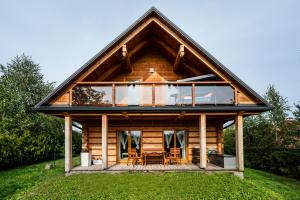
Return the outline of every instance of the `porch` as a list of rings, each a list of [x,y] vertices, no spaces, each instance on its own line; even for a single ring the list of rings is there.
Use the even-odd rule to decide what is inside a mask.
[[[65,155],[66,159],[65,166],[66,172],[101,171],[197,171],[243,171],[242,129],[242,120],[243,116],[239,113],[188,113],[184,112],[178,113],[124,113],[98,114],[69,114],[65,116]],[[73,168],[72,163],[72,143],[71,139],[72,133],[72,124],[73,120],[82,125],[82,149],[87,149],[93,159],[92,163],[99,162],[103,164],[93,165],[86,167],[78,166]],[[225,164],[225,159],[223,141],[223,124],[234,119],[236,127],[236,154],[229,168]],[[154,164],[147,161],[150,156],[155,157]],[[139,158],[143,161],[134,164],[134,160]],[[217,159],[224,161],[219,162],[212,162]]]

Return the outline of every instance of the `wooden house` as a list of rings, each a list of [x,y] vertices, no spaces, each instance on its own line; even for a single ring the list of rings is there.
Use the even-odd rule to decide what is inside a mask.
[[[208,153],[213,152],[223,156],[223,125],[230,121],[234,121],[236,130],[236,164],[233,170],[243,172],[244,168],[243,155],[243,117],[258,114],[271,109],[268,103],[254,91],[155,8],[151,9],[61,84],[55,90],[36,105],[35,110],[51,115],[65,118],[65,171],[69,173],[72,169],[72,123],[76,122],[82,125],[82,148],[88,150],[94,160],[101,160],[103,170],[107,170],[121,163],[127,163],[133,151],[141,160],[147,152],[175,156],[178,164],[193,164],[198,165],[200,169],[209,169]]]

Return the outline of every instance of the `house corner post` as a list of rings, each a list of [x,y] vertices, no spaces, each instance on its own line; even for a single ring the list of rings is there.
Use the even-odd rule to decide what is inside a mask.
[[[243,115],[239,114],[235,117],[235,128],[236,146],[236,162],[237,170],[241,172],[245,171],[244,170],[244,157],[243,140]]]
[[[200,139],[200,168],[201,168],[205,169],[206,167],[207,162],[206,161],[206,114],[202,114],[204,113],[200,114],[199,123]]]
[[[106,114],[103,114],[102,117],[102,159],[103,167],[105,170],[108,166],[107,155],[107,139],[108,141],[107,137],[108,133],[107,134],[108,130],[108,119]]]
[[[68,114],[66,114],[65,117],[65,172],[70,172],[72,168],[72,117]]]

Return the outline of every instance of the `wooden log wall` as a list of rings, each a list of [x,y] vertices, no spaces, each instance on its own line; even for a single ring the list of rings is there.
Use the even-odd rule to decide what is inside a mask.
[[[187,160],[184,162],[194,163],[198,163],[199,159],[200,139],[198,126],[195,124],[189,124],[185,125],[181,124],[168,124],[164,125],[160,124],[155,125],[155,126],[150,123],[144,123],[132,125],[124,124],[123,125],[118,123],[117,124],[109,123],[108,132],[108,165],[110,166],[117,163],[118,159],[118,154],[117,135],[118,131],[123,130],[138,130],[142,131],[142,143],[141,145],[143,150],[152,149],[163,149],[164,145],[163,130],[168,130],[172,129],[179,130],[187,130],[188,137],[187,140]],[[101,159],[102,149],[101,127],[99,122],[99,125],[93,124],[88,125],[87,130],[87,146],[92,155],[92,159]],[[221,126],[210,122],[207,126],[207,144],[206,142],[207,149],[213,149],[218,150],[218,146],[223,149],[223,135],[222,130],[217,128]]]

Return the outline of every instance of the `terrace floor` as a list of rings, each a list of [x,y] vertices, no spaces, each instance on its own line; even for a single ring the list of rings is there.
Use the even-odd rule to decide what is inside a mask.
[[[199,165],[193,164],[173,164],[167,165],[157,164],[137,165],[128,165],[125,163],[120,163],[112,166],[104,170],[102,166],[103,165],[92,165],[88,167],[77,166],[72,169],[73,172],[96,171],[105,171],[109,172],[126,171],[233,171],[236,169],[225,169],[221,167],[214,165],[210,163],[207,163],[207,167],[205,170],[200,168]]]

